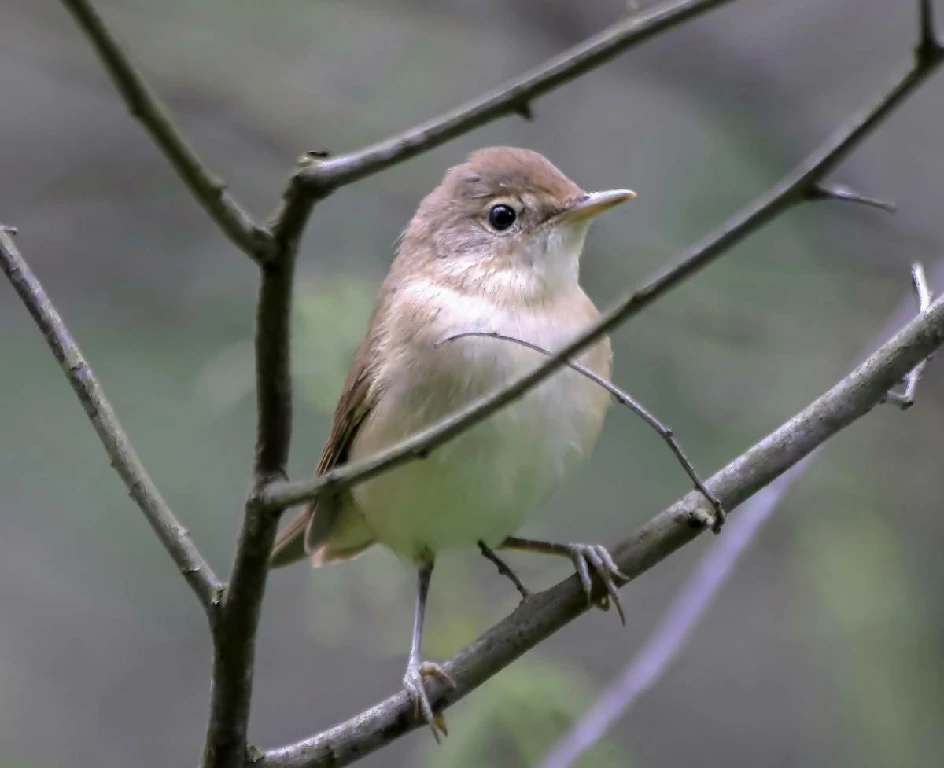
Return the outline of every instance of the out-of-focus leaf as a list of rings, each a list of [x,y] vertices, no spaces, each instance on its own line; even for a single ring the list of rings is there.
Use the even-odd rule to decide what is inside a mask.
[[[363,279],[347,274],[329,276],[322,275],[299,282],[296,295],[295,374],[299,393],[324,412],[333,412],[354,352],[364,335],[375,298],[376,288]]]
[[[478,768],[485,765],[535,765],[563,730],[591,704],[595,696],[595,686],[576,669],[533,652],[506,669],[457,707],[452,719],[461,720],[461,728],[455,728],[441,748],[427,744],[421,750],[422,764],[460,768]],[[586,753],[576,765],[588,768],[627,768],[632,764],[626,754],[611,741],[604,740]]]
[[[364,334],[375,296],[375,287],[365,279],[349,274],[321,274],[298,281],[294,303],[293,333],[294,375],[297,391],[323,413],[332,413],[341,390],[353,353]],[[196,394],[202,404],[217,416],[235,408],[253,389],[253,341],[247,338],[225,345],[202,366],[195,383]]]

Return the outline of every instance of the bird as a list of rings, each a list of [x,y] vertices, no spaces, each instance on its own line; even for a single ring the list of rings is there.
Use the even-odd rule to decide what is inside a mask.
[[[440,184],[422,200],[398,242],[396,256],[380,289],[366,334],[354,355],[316,471],[320,475],[345,464],[361,461],[433,424],[539,366],[545,356],[565,346],[598,317],[598,310],[579,284],[580,261],[588,228],[594,216],[636,196],[630,189],[586,192],[540,153],[512,146],[482,148],[447,170]],[[524,599],[529,593],[494,549],[527,550],[570,557],[590,601],[593,573],[608,587],[601,608],[613,602],[625,624],[615,582],[625,578],[604,546],[584,544],[560,544],[521,538],[515,533],[590,455],[602,429],[610,395],[593,381],[564,366],[520,398],[426,455],[341,491],[319,497],[286,525],[276,540],[269,563],[273,569],[308,559],[316,567],[353,558],[376,544],[385,546],[416,570],[417,584],[412,639],[403,684],[418,717],[428,724],[438,742],[446,722],[431,706],[424,680],[431,678],[455,685],[441,664],[421,660],[422,633],[432,572],[438,556],[450,550],[476,547],[513,581]],[[611,377],[611,342],[604,335],[573,359],[602,378]]]

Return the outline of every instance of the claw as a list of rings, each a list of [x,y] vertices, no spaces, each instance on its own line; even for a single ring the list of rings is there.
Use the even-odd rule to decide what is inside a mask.
[[[435,712],[433,716],[433,720],[436,727],[441,731],[443,735],[448,737],[448,731],[444,715],[442,711],[438,712]]]
[[[452,688],[456,688],[456,683],[448,673],[440,665],[433,662],[409,662],[403,680],[404,687],[414,706],[414,716],[418,719],[422,719],[430,728],[437,743],[441,742],[440,731],[444,737],[448,735],[444,717],[441,712],[434,713],[425,688],[424,677],[432,677],[442,682]]]
[[[601,579],[607,590],[607,595],[598,603],[603,610],[608,610],[610,602],[615,606],[622,624],[626,626],[626,617],[619,598],[618,587],[614,579],[629,581],[628,577],[620,571],[617,565],[605,547],[598,545],[572,544],[567,546],[589,602],[592,602],[592,584],[588,566],[592,567],[596,575]]]

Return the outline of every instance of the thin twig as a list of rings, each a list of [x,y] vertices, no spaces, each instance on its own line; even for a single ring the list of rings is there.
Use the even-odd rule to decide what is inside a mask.
[[[254,260],[263,261],[270,251],[270,238],[267,232],[255,224],[250,216],[226,190],[226,184],[209,170],[185,140],[169,115],[167,110],[133,66],[129,58],[111,34],[96,11],[88,0],[62,0],[63,5],[69,10],[90,41],[118,91],[126,103],[132,115],[138,119],[201,206],[230,240]]]
[[[212,625],[216,622],[221,592],[224,587],[192,541],[188,532],[179,522],[146,471],[92,370],[42,286],[18,251],[12,237],[16,230],[0,225],[0,265],[40,330],[87,414],[114,467],[131,495],[202,605]]]
[[[644,12],[619,21],[594,36],[563,52],[536,68],[488,93],[418,126],[358,151],[333,157],[302,171],[299,177],[303,186],[319,191],[338,188],[427,151],[500,117],[511,114],[530,116],[530,107],[535,99],[604,64],[630,48],[707,11],[725,4],[731,0],[670,0]]]
[[[919,35],[918,56],[933,55],[935,51],[939,52],[941,45],[936,36],[936,29],[934,17],[934,0],[919,0],[918,4],[919,24]]]
[[[317,477],[303,481],[272,483],[261,492],[257,503],[267,508],[278,509],[313,500],[323,493],[360,483],[400,464],[423,456],[529,391],[602,336],[616,328],[727,251],[735,244],[792,205],[805,200],[809,189],[816,184],[934,71],[944,58],[940,50],[935,56],[918,60],[893,78],[892,82],[869,104],[851,117],[817,149],[776,184],[723,224],[719,229],[687,250],[677,263],[655,276],[607,311],[584,332],[533,370],[490,395],[480,399],[428,428],[364,461],[343,466]]]
[[[539,768],[567,768],[604,736],[664,674],[690,638],[695,628],[745,551],[793,486],[811,466],[821,448],[810,454],[741,506],[734,522],[728,526],[725,535],[706,551],[663,615],[657,626],[613,683],[606,688],[593,704],[549,749]],[[914,315],[910,301],[905,301],[892,315],[879,339],[869,345],[870,350],[881,345],[882,341]],[[944,282],[944,260],[939,269]]]
[[[627,393],[576,361],[568,360],[566,365],[606,390],[621,404],[637,415],[661,437],[671,450],[697,490],[702,493],[714,510],[714,532],[720,532],[725,516],[725,512],[719,500],[713,497],[698,475],[676,439],[672,430],[661,423],[658,419]],[[444,338],[439,344],[467,337],[477,337],[497,339],[515,343],[549,357],[552,352],[540,346],[519,338],[495,332],[464,332]]]
[[[907,374],[904,381],[905,385],[903,392],[889,391],[886,401],[906,410],[913,406],[915,390],[928,360],[924,360]],[[928,285],[923,267],[919,262],[912,265],[912,279],[918,311],[922,313],[927,311],[930,306],[932,297]]]
[[[845,185],[820,183],[813,186],[808,193],[808,198],[812,200],[831,200],[856,203],[888,212],[895,212],[897,208],[896,203],[864,195]]]
[[[726,507],[732,510],[803,459],[832,436],[874,408],[890,387],[944,342],[944,297],[940,299],[828,392],[709,479],[707,485]],[[460,699],[589,608],[577,575],[545,591],[534,595],[509,616],[458,653],[444,668],[458,685],[452,691],[437,683],[429,683],[431,700],[436,711]],[[342,724],[293,745],[271,750],[256,764],[266,768],[342,768],[424,723],[416,715],[406,693],[402,691]],[[621,571],[634,579],[703,532],[691,520],[709,511],[701,494],[693,491],[644,525],[635,535],[610,550]],[[605,594],[599,584],[596,598]]]
[[[496,566],[499,574],[511,580],[513,584],[523,600],[530,596],[530,591],[526,588],[512,568],[488,546],[485,542],[480,540],[477,545],[482,555]]]

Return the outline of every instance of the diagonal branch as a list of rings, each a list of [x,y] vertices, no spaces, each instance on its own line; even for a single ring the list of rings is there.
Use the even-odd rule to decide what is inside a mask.
[[[670,0],[641,13],[622,20],[510,82],[442,115],[399,134],[358,151],[328,159],[301,172],[300,177],[303,186],[318,190],[338,188],[418,155],[500,117],[512,114],[529,115],[531,101],[606,63],[628,49],[730,0]]]
[[[503,116],[516,114],[527,120],[533,119],[530,106],[533,100],[602,65],[628,49],[660,33],[731,0],[667,0],[654,8],[616,23],[594,36],[553,58],[541,66],[498,88],[431,120],[363,149],[333,158],[317,153],[310,153],[290,181],[275,218],[276,222],[292,221],[302,229],[310,211],[311,202],[326,196],[336,189],[383,170],[427,151]]]
[[[183,137],[160,101],[133,66],[128,57],[106,27],[98,13],[87,0],[62,0],[63,5],[69,10],[90,41],[117,89],[134,117],[140,121],[197,201],[230,240],[254,260],[264,260],[270,249],[270,239],[266,231],[255,224],[249,215],[226,190],[226,185],[205,166]]]
[[[664,674],[689,640],[698,623],[755,537],[793,487],[811,466],[822,447],[811,453],[742,505],[734,523],[727,527],[724,537],[717,540],[703,555],[643,645],[633,656],[614,682],[605,689],[593,704],[549,749],[538,768],[567,768],[604,736]],[[894,313],[878,341],[869,345],[870,350],[914,314],[911,301],[905,301]],[[926,312],[931,303],[920,300],[921,288],[915,288],[919,293],[919,312]],[[944,280],[944,260],[938,268]],[[914,370],[918,370],[928,361],[925,357]],[[925,283],[925,297],[930,296]]]
[[[318,477],[302,481],[274,483],[264,488],[257,501],[268,509],[281,508],[313,500],[323,493],[354,485],[398,465],[423,456],[521,396],[547,378],[587,347],[647,307],[664,294],[722,255],[734,245],[791,206],[808,199],[808,194],[830,171],[935,70],[944,58],[944,51],[938,50],[933,57],[921,57],[893,78],[890,84],[873,101],[853,115],[817,149],[776,184],[738,212],[713,233],[688,249],[677,263],[655,276],[607,311],[581,334],[535,369],[488,396],[478,400],[432,426],[362,462],[346,465]]]
[[[713,507],[714,531],[719,532],[725,518],[725,512],[720,502],[713,497],[698,475],[676,439],[672,430],[663,424],[637,401],[627,393],[583,365],[573,360],[569,360],[566,365],[575,371],[609,392],[614,399],[639,417],[659,435],[673,453],[695,487]],[[545,356],[550,356],[552,352],[542,347],[520,338],[496,332],[465,332],[449,336],[440,343],[448,342],[466,337],[476,337],[496,339],[511,342],[533,350]]]
[[[86,412],[115,469],[127,487],[129,492],[203,606],[212,626],[215,622],[223,586],[190,538],[188,531],[178,521],[146,471],[84,356],[40,283],[18,251],[12,237],[14,230],[0,226],[0,266],[39,328]]]
[[[826,440],[874,408],[893,385],[944,342],[944,297],[940,299],[828,392],[710,478],[707,485],[727,509],[733,509],[809,455]],[[456,702],[589,608],[578,578],[573,576],[522,603],[518,609],[457,654],[444,668],[457,684],[454,691],[439,683],[429,683],[434,710]],[[267,752],[261,762],[262,768],[338,768],[349,764],[424,723],[416,716],[405,692],[400,692],[344,723],[298,743]],[[698,536],[703,529],[693,522],[709,512],[700,493],[693,491],[648,522],[635,535],[611,550],[621,571],[634,579]]]

